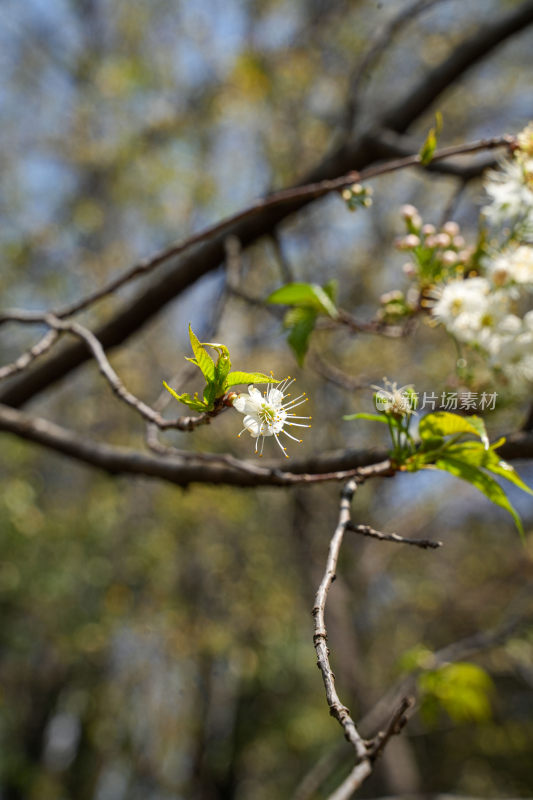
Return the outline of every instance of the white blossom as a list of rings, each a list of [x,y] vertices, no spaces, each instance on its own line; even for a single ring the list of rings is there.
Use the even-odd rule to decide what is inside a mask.
[[[479,343],[485,334],[484,330],[494,328],[508,311],[509,297],[505,291],[491,291],[491,284],[484,278],[476,277],[468,279],[452,281],[436,290],[437,300],[432,309],[432,316],[444,325],[449,332],[459,341],[472,344]]]
[[[276,386],[270,386],[263,394],[251,384],[247,393],[240,393],[233,401],[233,406],[236,410],[245,415],[243,420],[244,428],[238,435],[248,431],[252,437],[256,439],[255,453],[258,454],[258,443],[261,438],[260,456],[263,452],[264,442],[265,437],[273,436],[286,457],[288,457],[286,449],[281,442],[279,437],[281,433],[297,442],[302,442],[287,431],[285,427],[312,427],[307,423],[297,422],[293,420],[307,420],[311,417],[293,415],[292,410],[308,400],[304,393],[295,398],[284,402],[285,396],[291,397],[285,392],[295,380],[288,378]]]
[[[533,159],[524,159],[505,160],[501,165],[499,170],[490,170],[487,175],[487,179],[484,185],[485,190],[489,197],[490,203],[483,208],[483,212],[489,221],[496,224],[501,224],[507,222],[512,218],[516,218],[533,221]]]
[[[522,245],[521,246],[504,250],[496,256],[485,263],[485,267],[488,275],[496,286],[502,286],[513,283],[531,287],[533,289],[533,246]]]
[[[493,352],[490,358],[491,365],[502,373],[514,389],[521,389],[525,383],[533,382],[533,330],[528,330],[524,327],[518,335],[511,336],[501,336],[497,342],[493,344]]]
[[[376,407],[379,411],[390,414],[397,417],[404,417],[415,413],[416,403],[416,397],[412,385],[408,385],[398,388],[396,382],[391,383],[388,379],[384,379],[385,386],[389,388],[373,385],[372,388],[376,389],[375,400]]]

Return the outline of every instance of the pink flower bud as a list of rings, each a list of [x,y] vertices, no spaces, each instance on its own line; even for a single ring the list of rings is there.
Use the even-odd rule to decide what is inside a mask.
[[[410,204],[406,204],[401,207],[401,213],[403,218],[407,220],[411,220],[415,215],[418,215],[418,210],[414,206]]]
[[[435,236],[435,240],[436,246],[442,248],[448,248],[451,242],[451,239],[449,235],[445,233],[440,233]]]
[[[451,237],[453,237],[459,234],[460,228],[457,222],[453,221],[448,221],[442,226],[442,231],[447,234]]]
[[[415,265],[411,262],[407,262],[403,264],[402,269],[405,275],[409,277],[414,277],[416,274],[416,270]]]

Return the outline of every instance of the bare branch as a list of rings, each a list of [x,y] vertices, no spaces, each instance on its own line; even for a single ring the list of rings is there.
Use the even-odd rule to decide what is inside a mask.
[[[182,243],[170,247],[130,270],[75,306],[62,309],[55,316],[62,318],[113,292],[137,275],[138,268],[144,273],[162,264],[171,262],[175,265],[169,272],[143,291],[109,321],[101,326],[95,334],[105,351],[120,344],[141,327],[173,298],[221,263],[225,256],[225,242],[228,236],[236,236],[244,247],[259,237],[272,232],[278,223],[308,203],[333,191],[337,191],[357,180],[369,180],[384,174],[421,164],[417,154],[356,172],[352,171],[332,180],[323,180],[279,192],[255,203],[247,209],[203,231]],[[85,342],[68,347],[0,392],[0,402],[18,407],[90,358]],[[432,164],[453,156],[511,146],[514,141],[512,137],[505,136],[442,149],[436,152]],[[42,318],[42,313],[25,312],[27,321],[37,321]],[[196,243],[197,245],[187,257],[180,260],[176,257]],[[0,313],[0,324],[9,320],[13,312]]]
[[[314,644],[317,655],[317,663],[322,675],[330,714],[336,718],[344,730],[345,737],[353,746],[356,758],[356,764],[348,776],[338,788],[330,795],[329,800],[343,800],[352,796],[354,792],[372,772],[372,763],[381,752],[390,738],[401,731],[407,720],[406,711],[413,706],[412,698],[403,698],[399,706],[393,713],[384,730],[378,733],[371,742],[363,740],[349,711],[340,700],[335,687],[335,677],[330,663],[325,620],[325,610],[329,590],[336,576],[337,565],[345,530],[354,528],[351,522],[351,504],[358,485],[364,480],[363,476],[358,476],[346,483],[342,491],[337,525],[330,541],[325,571],[317,592],[313,609],[314,623]]]
[[[412,4],[402,8],[383,28],[376,36],[352,75],[350,81],[347,104],[344,116],[344,125],[349,131],[358,110],[361,85],[370,68],[376,64],[389,47],[392,39],[405,25],[424,12],[443,0],[417,0]]]
[[[379,732],[374,738],[370,748],[371,758],[376,759],[380,754],[389,740],[394,735],[398,735],[406,724],[408,720],[407,712],[413,708],[415,702],[413,697],[403,697],[396,711],[392,715],[384,730]]]
[[[59,338],[59,334],[57,330],[52,329],[47,332],[38,342],[21,355],[12,363],[0,368],[0,381],[25,369],[38,357],[48,352]]]
[[[330,542],[325,572],[317,592],[313,609],[314,623],[314,634],[313,639],[316,652],[318,666],[321,672],[326,692],[326,697],[331,715],[335,717],[343,728],[346,738],[354,747],[356,758],[356,766],[351,774],[351,781],[355,789],[370,775],[372,768],[365,742],[359,733],[349,711],[340,700],[335,687],[335,678],[330,664],[325,621],[325,609],[329,590],[336,576],[337,563],[345,531],[351,517],[351,503],[357,487],[357,480],[354,478],[346,483],[342,491],[337,525]],[[330,798],[349,797],[351,793],[346,795],[338,790]]]
[[[418,86],[407,97],[403,97],[383,118],[383,126],[401,133],[408,129],[412,122],[434,103],[441,93],[469,69],[507,39],[533,23],[533,2],[529,0],[502,16],[478,29],[475,34],[457,46],[447,58],[433,69],[425,74]]]
[[[76,434],[54,423],[5,406],[0,405],[0,430],[13,433],[22,438],[42,445],[112,474],[137,475],[164,480],[174,484],[186,486],[192,483],[206,483],[232,485],[241,487],[309,485],[329,481],[341,481],[356,476],[365,479],[372,477],[385,477],[394,474],[388,459],[376,463],[374,456],[378,451],[352,451],[351,468],[334,471],[317,468],[323,464],[329,467],[332,462],[327,460],[306,461],[293,462],[296,469],[289,470],[285,461],[281,464],[277,462],[259,466],[252,462],[240,461],[238,468],[233,462],[233,457],[216,454],[202,454],[190,453],[161,457],[124,447],[118,447],[96,442],[91,438]],[[306,471],[301,467],[309,467],[313,471]]]
[[[348,530],[362,535],[380,540],[411,545],[419,547],[423,549],[437,549],[442,546],[443,542],[424,539],[416,539],[403,537],[395,533],[384,533],[376,530],[367,525],[362,524],[356,525],[350,522],[345,526]]]
[[[264,460],[260,466],[253,462],[239,461],[239,469],[231,462],[232,457],[216,454],[198,454],[181,451],[179,456],[171,451],[168,457],[159,457],[129,448],[108,445],[72,432],[51,422],[0,404],[0,431],[6,431],[113,474],[133,474],[160,479],[179,485],[194,483],[226,484],[245,487],[264,486],[288,486],[298,484],[310,485],[318,482],[346,480],[353,477],[392,476],[393,472],[385,450],[374,448],[363,450],[350,449],[332,452],[292,461],[289,468],[286,462]],[[507,460],[533,458],[533,433],[520,432],[509,436],[499,452]]]
[[[372,772],[371,760],[367,759],[359,763],[354,767],[348,776],[343,782],[326,800],[349,800],[355,792]]]
[[[382,128],[375,130],[371,134],[375,157],[386,160],[407,158],[420,147],[421,143],[416,141],[413,136],[401,135],[389,129]],[[485,170],[496,166],[497,160],[493,158],[477,158],[466,164],[461,164],[456,161],[442,161],[432,162],[424,168],[431,172],[456,177],[465,183],[482,175]]]
[[[184,431],[191,431],[198,427],[209,423],[211,419],[221,413],[226,408],[222,397],[213,410],[195,417],[184,416],[171,420],[165,419],[156,411],[138,398],[126,388],[106,357],[103,347],[94,334],[86,327],[76,322],[61,320],[52,313],[46,313],[38,320],[26,318],[23,313],[19,315],[15,312],[11,312],[11,320],[31,323],[38,321],[47,324],[53,332],[66,331],[81,339],[87,346],[97,363],[100,371],[117,397],[133,408],[144,418],[161,429],[178,429]]]
[[[357,488],[357,479],[351,479],[342,490],[338,522],[330,543],[325,571],[316,596],[313,611],[314,621],[314,642],[318,660],[318,665],[322,675],[326,691],[326,695],[331,714],[336,718],[344,729],[346,738],[351,742],[355,750],[358,760],[367,759],[367,751],[363,740],[359,734],[347,708],[342,704],[336,691],[334,677],[329,660],[329,652],[327,646],[327,632],[325,622],[325,607],[329,590],[335,578],[338,559],[346,527],[350,520],[352,499]]]
[[[452,643],[433,653],[428,668],[435,669],[450,663],[470,658],[477,653],[489,650],[503,643],[521,628],[531,624],[531,587],[526,587],[525,591],[520,591],[508,611],[506,616],[499,626],[491,630],[478,632],[473,635]],[[417,694],[417,680],[420,669],[405,677],[389,689],[360,722],[361,729],[371,729],[381,724],[381,720],[388,714],[388,709],[402,697],[408,694]],[[523,614],[522,604],[528,609],[529,613]]]
[[[360,378],[355,378],[322,358],[317,352],[311,351],[308,356],[307,360],[312,369],[320,375],[326,380],[335,385],[350,392],[357,391],[370,388],[370,379],[363,376]]]

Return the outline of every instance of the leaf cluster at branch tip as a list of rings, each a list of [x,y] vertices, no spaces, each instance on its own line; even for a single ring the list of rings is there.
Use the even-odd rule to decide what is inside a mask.
[[[236,385],[256,383],[279,383],[277,379],[259,372],[230,371],[231,367],[231,362],[228,349],[224,344],[211,342],[201,343],[189,324],[189,336],[194,357],[186,357],[186,360],[198,367],[206,381],[202,398],[195,392],[193,398],[187,393],[179,394],[164,381],[163,384],[173,397],[194,411],[205,413],[213,411],[229,389]],[[206,349],[206,346],[216,351],[218,355],[216,362]]]

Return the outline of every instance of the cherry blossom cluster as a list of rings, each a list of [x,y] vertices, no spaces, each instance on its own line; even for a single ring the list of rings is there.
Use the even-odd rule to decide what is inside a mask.
[[[533,122],[529,124],[517,137],[517,145],[512,157],[501,162],[499,169],[488,171],[484,187],[489,199],[483,210],[483,214],[491,224],[511,228],[516,238],[533,243]]]
[[[406,227],[406,234],[396,240],[396,247],[402,251],[409,252],[411,258],[403,266],[403,271],[413,282],[407,294],[398,289],[382,295],[379,316],[383,322],[394,323],[417,312],[420,308],[426,292],[435,286],[459,278],[472,269],[475,248],[467,246],[465,239],[457,222],[450,220],[438,228],[430,223],[424,223],[418,209],[412,205],[404,205],[401,210]]]
[[[482,354],[490,366],[512,390],[520,391],[533,381],[533,312],[530,308],[533,289],[533,122],[517,138],[517,144],[511,156],[501,162],[499,170],[489,170],[484,186],[488,201],[482,210],[483,232],[476,247],[468,247],[457,223],[449,220],[439,229],[424,223],[417,209],[411,205],[401,208],[407,231],[397,242],[398,249],[410,252],[411,259],[404,267],[404,271],[414,282],[406,297],[390,293],[382,299],[382,314],[398,313],[403,301],[404,315],[412,313],[418,308],[429,307],[431,318],[444,326],[460,345],[466,345]]]

